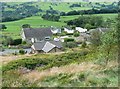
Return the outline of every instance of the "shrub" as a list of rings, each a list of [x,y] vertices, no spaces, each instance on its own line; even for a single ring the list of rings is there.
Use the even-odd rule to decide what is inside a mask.
[[[87,45],[85,41],[83,43],[82,41],[82,46],[84,49]]]
[[[64,48],[65,47],[72,48],[77,47],[77,44],[74,42],[66,42],[68,43],[63,43]]]
[[[20,49],[19,52],[21,54],[25,54],[25,51],[22,49]]]
[[[16,39],[13,41],[13,45],[18,45],[22,43],[22,39]]]
[[[66,38],[65,37],[64,42],[73,42],[75,40],[72,38]]]
[[[23,23],[22,28],[30,28],[30,24],[24,24]]]
[[[4,42],[2,42],[4,46],[7,46],[13,44],[14,41],[13,40],[11,37],[7,37],[2,41]]]
[[[22,41],[22,44],[26,44],[26,41]]]
[[[73,33],[74,37],[78,37],[79,35],[79,33],[74,33],[74,35]]]

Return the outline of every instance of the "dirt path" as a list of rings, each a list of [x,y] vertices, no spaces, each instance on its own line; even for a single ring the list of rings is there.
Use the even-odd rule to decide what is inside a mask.
[[[44,70],[40,72],[36,70],[35,70],[23,75],[23,78],[26,78],[30,80],[30,81],[34,81],[43,79],[44,77],[51,76],[62,73],[76,73],[90,70],[93,71],[95,67],[96,69],[98,66],[94,64],[89,62],[89,63],[84,62],[80,64],[72,64],[67,66],[59,67],[55,67],[45,70]]]

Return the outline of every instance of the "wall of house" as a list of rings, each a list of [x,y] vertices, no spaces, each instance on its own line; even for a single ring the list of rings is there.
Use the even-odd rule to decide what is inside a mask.
[[[21,34],[22,40],[25,41],[26,40],[24,32],[22,30]]]

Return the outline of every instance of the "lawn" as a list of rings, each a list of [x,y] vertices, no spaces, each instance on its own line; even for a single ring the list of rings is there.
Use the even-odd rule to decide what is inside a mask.
[[[30,24],[32,28],[33,27],[37,28],[42,27],[48,27],[53,26],[60,27],[65,25],[67,24],[63,22],[66,21],[74,19],[79,17],[81,15],[75,15],[73,16],[61,16],[60,21],[58,22],[56,22],[44,20],[40,17],[39,16],[35,16],[31,17],[16,21],[8,22],[4,22],[3,25],[4,23],[7,27],[7,28],[4,32],[3,30],[3,34],[10,36],[14,38],[19,38],[20,36],[20,32],[22,28],[20,27],[24,24]],[[103,16],[104,19],[110,18],[115,19],[116,16],[117,18],[117,14],[94,14],[97,16]]]

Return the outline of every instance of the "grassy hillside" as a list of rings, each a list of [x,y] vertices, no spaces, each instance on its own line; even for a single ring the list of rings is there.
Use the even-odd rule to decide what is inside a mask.
[[[63,22],[66,21],[74,19],[79,17],[79,15],[74,15],[76,16],[61,16],[60,21],[59,22],[55,22],[46,20],[44,20],[39,16],[35,16],[31,17],[16,21],[10,22],[1,23],[4,24],[7,26],[7,29],[4,31],[2,33],[8,36],[12,36],[14,38],[19,38],[20,36],[21,26],[24,24],[29,24],[33,27],[37,28],[42,27],[47,27],[52,26],[61,27],[67,24]],[[98,16],[103,16],[104,19],[111,18],[115,19],[117,16],[117,14],[95,14]]]
[[[32,56],[29,58],[25,58],[17,60],[12,61],[7,64],[3,65],[2,72],[3,70],[3,87],[7,86],[8,87],[14,87],[12,86],[21,87],[21,86],[28,87],[52,87],[63,87],[67,86],[72,87],[117,87],[118,85],[118,67],[116,51],[117,50],[114,46],[113,48],[114,48],[111,52],[113,53],[114,51],[114,54],[112,54],[111,59],[106,67],[105,65],[104,67],[105,58],[103,61],[101,58],[99,54],[101,54],[101,52],[96,50],[93,50],[88,47],[89,48],[83,48],[77,47],[79,48],[75,48],[74,51],[68,52],[69,53],[57,54],[48,54],[36,55]],[[28,71],[21,68],[25,68],[30,69],[29,73]],[[100,62],[101,60],[101,64]]]

